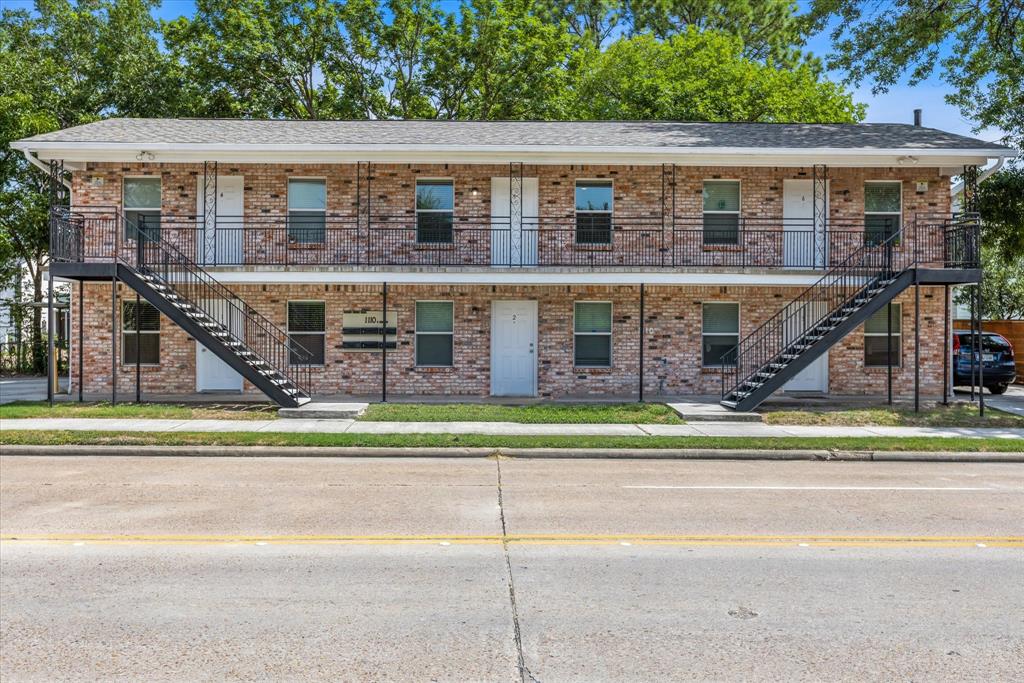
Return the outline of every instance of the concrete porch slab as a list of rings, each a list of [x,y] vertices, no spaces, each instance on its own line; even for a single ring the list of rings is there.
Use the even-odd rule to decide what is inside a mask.
[[[367,402],[326,402],[312,401],[297,408],[279,408],[278,413],[278,418],[301,419],[353,419],[361,415],[369,407]]]
[[[760,414],[752,412],[740,412],[731,410],[721,405],[716,398],[706,400],[668,402],[668,406],[687,422],[761,422],[762,418]]]

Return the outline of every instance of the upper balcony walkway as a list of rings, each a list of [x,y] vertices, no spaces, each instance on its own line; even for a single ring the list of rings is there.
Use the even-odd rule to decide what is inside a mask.
[[[902,231],[894,249],[899,251],[916,249],[923,260],[941,268],[960,260],[949,253],[949,229],[956,219],[950,215],[917,214],[902,227],[855,220],[832,221],[816,228],[811,219],[801,220],[739,216],[707,222],[707,216],[584,217],[478,217],[457,215],[424,221],[422,216],[324,216],[291,220],[287,216],[219,217],[208,225],[200,215],[168,215],[126,218],[116,209],[91,207],[60,212],[55,218],[52,254],[56,262],[93,263],[135,260],[139,234],[165,242],[202,267],[386,268],[391,267],[539,269],[543,268],[732,271],[748,269],[823,271],[842,262],[861,247],[882,242],[890,231]]]

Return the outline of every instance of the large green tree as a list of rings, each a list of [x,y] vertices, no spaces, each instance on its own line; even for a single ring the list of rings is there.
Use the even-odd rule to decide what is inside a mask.
[[[830,67],[845,70],[851,84],[871,80],[874,92],[883,92],[905,79],[913,86],[937,73],[952,90],[945,98],[976,124],[977,128],[996,127],[1006,131],[1011,142],[1024,145],[1024,2],[1020,0],[893,0],[883,3],[866,0],[814,0],[811,13],[819,29],[831,21],[835,53],[828,61]]]
[[[34,12],[4,9],[0,14],[0,260],[0,270],[9,273],[25,268],[32,285],[32,302],[43,302],[43,274],[48,265],[48,179],[8,145],[13,140],[111,115],[134,116],[175,115],[181,113],[180,77],[174,64],[159,50],[156,22],[150,17],[157,0],[37,0]],[[45,369],[45,350],[41,334],[41,308],[32,308],[31,338],[34,368]]]
[[[663,119],[705,121],[794,122],[851,122],[863,119],[864,111],[841,86],[823,79],[815,66],[808,63],[786,68],[763,63],[744,56],[744,45],[738,37],[692,27],[663,41],[647,34],[617,41],[601,53],[593,53],[583,60],[573,95],[574,114],[583,118],[608,119]]]
[[[1017,257],[1024,256],[1024,166],[1018,165],[997,172],[982,182],[979,186],[978,202],[980,214],[983,220],[984,242],[993,248],[996,254],[1004,261],[1008,262]]]

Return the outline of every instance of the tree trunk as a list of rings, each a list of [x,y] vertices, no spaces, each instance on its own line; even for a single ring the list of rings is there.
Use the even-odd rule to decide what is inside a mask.
[[[33,301],[35,305],[32,310],[32,327],[31,331],[32,353],[32,371],[37,374],[45,374],[47,366],[47,345],[42,333],[42,309],[40,305],[43,301],[42,268],[38,266],[33,274]]]

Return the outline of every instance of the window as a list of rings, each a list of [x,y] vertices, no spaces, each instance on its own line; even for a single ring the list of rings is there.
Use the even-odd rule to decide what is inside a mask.
[[[702,363],[704,367],[715,367],[730,366],[735,364],[735,348],[739,341],[739,304],[733,303],[704,303],[702,309]]]
[[[607,302],[576,302],[574,316],[574,365],[580,367],[611,367],[612,304]]]
[[[134,365],[137,361],[144,365],[158,365],[160,360],[160,318],[158,310],[151,304],[140,300],[137,311],[135,301],[123,301],[122,306],[122,363],[128,365]]]
[[[449,180],[417,180],[416,187],[416,242],[428,244],[448,244],[453,242],[453,225],[454,195],[453,182]]]
[[[158,240],[160,229],[161,197],[161,179],[157,177],[147,177],[143,178],[123,178],[123,210],[125,221],[124,240],[134,240],[138,237],[140,226],[145,232],[144,236],[152,240]]]
[[[865,352],[864,361],[865,367],[886,367],[888,363],[888,344],[886,314],[887,306],[877,312],[864,323],[864,346]],[[893,366],[901,366],[901,304],[892,304],[892,350]]]
[[[438,367],[451,367],[453,363],[453,302],[419,301],[416,304],[415,327],[415,353],[417,366]]]
[[[577,181],[575,188],[576,230],[576,244],[612,244],[613,181]]]
[[[740,181],[705,181],[703,185],[703,241],[705,245],[737,245],[739,241]]]
[[[288,237],[291,242],[303,244],[313,244],[325,242],[326,212],[326,182],[321,179],[289,179],[288,184]]]
[[[326,334],[325,319],[325,302],[319,301],[289,301],[287,305],[287,312],[288,334],[289,338],[308,352],[309,356],[301,352],[298,347],[290,347],[289,362],[293,365],[325,365],[325,338]]]
[[[900,232],[901,218],[901,198],[902,182],[867,182],[864,189],[865,201],[864,211],[865,219],[865,243],[869,245],[879,244]]]

